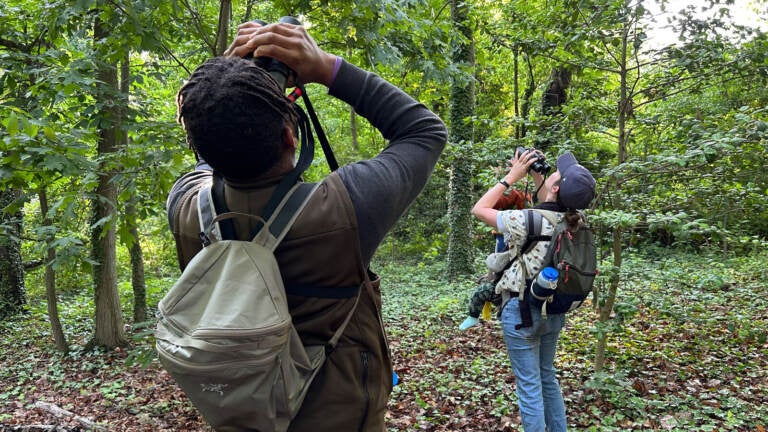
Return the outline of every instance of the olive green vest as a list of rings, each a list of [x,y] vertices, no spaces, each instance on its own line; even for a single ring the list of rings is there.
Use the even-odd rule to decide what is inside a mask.
[[[305,344],[323,343],[332,337],[335,329],[344,319],[354,303],[354,294],[363,281],[364,264],[361,257],[357,222],[351,200],[338,174],[333,173],[323,181],[275,252],[285,284],[294,325]],[[378,278],[371,274],[374,290],[363,289],[357,308],[338,345],[314,380],[300,411],[288,430],[299,431],[385,431],[384,416],[392,383],[392,372],[390,355],[381,319],[381,297]],[[190,190],[179,203],[173,222],[180,263],[183,268],[202,247],[199,235],[200,229],[197,214],[197,194]],[[259,214],[280,179],[273,179],[265,183],[234,187],[228,184],[225,188],[225,200],[230,211]],[[234,223],[238,238],[248,238],[256,222],[244,217]]]

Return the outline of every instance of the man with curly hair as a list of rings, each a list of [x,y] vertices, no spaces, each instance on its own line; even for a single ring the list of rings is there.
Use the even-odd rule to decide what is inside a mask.
[[[354,305],[367,271],[375,288],[361,291],[355,310],[339,342],[312,383],[304,403],[288,429],[295,431],[385,431],[384,418],[392,383],[392,366],[381,316],[381,297],[376,275],[367,270],[373,255],[385,236],[425,186],[447,141],[446,125],[434,113],[389,82],[320,49],[302,26],[283,23],[266,25],[251,23],[240,25],[237,36],[224,57],[212,59],[196,69],[177,96],[179,119],[185,129],[188,143],[199,159],[194,171],[177,180],[167,201],[167,210],[181,269],[202,249],[197,210],[197,191],[210,183],[214,172],[224,178],[224,199],[230,211],[259,215],[279,182],[294,168],[297,144],[295,111],[282,90],[266,71],[244,56],[269,57],[279,60],[296,72],[296,81],[326,85],[330,95],[346,103],[378,129],[389,144],[375,157],[345,165],[322,180],[275,253],[285,284],[293,323],[305,345],[326,343]],[[257,222],[247,218],[235,218],[233,227],[239,239],[247,238]]]

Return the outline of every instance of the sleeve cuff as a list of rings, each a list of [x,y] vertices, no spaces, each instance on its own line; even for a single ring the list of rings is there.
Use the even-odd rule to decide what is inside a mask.
[[[342,61],[341,57],[337,56],[336,58],[331,81],[331,85],[333,84],[335,80],[342,63]]]

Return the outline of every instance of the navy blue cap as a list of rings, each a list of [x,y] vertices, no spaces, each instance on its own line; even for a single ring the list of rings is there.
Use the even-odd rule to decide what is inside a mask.
[[[574,155],[570,152],[566,152],[557,159],[557,169],[561,176],[559,188],[559,199],[563,206],[572,209],[584,209],[588,207],[595,195],[596,182],[590,171],[583,166],[579,164]]]

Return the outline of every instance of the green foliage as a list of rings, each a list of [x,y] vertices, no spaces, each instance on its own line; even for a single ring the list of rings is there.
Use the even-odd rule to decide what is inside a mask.
[[[636,237],[673,243],[750,248],[768,232],[762,165],[765,151],[765,111],[765,36],[741,31],[742,45],[734,46],[721,39],[692,39],[697,45],[665,50],[642,70],[633,71],[638,80],[634,112],[628,164],[613,168],[617,150],[615,138],[618,83],[615,64],[620,30],[629,27],[635,51],[643,47],[645,27],[638,19],[644,11],[619,2],[553,3],[544,8],[535,2],[472,3],[468,19],[474,26],[477,102],[474,116],[450,121],[453,131],[470,126],[477,138],[452,147],[437,170],[436,180],[392,235],[397,251],[407,256],[444,256],[448,245],[442,233],[459,230],[450,224],[466,224],[462,219],[449,220],[444,190],[450,183],[450,165],[458,160],[472,179],[459,191],[470,204],[496,177],[493,171],[516,145],[535,146],[554,140],[557,145],[547,151],[551,160],[562,150],[573,150],[601,179],[600,207],[635,212],[639,226],[650,234]],[[94,55],[87,43],[92,17],[85,13],[95,2],[45,7],[17,0],[2,7],[3,31],[21,44],[3,47],[0,118],[6,130],[0,151],[0,184],[28,188],[24,201],[33,200],[36,187],[48,187],[55,226],[45,227],[30,212],[26,222],[38,244],[25,249],[39,256],[47,247],[41,235],[52,232],[62,268],[67,246],[86,247],[83,215],[95,178],[94,144]],[[137,215],[120,215],[120,239],[126,245],[133,244],[126,227],[162,213],[161,203],[174,179],[192,164],[191,154],[185,153],[181,128],[174,123],[174,94],[181,80],[210,53],[219,3],[180,4],[148,0],[116,4],[100,17],[113,24],[114,38],[104,46],[110,60],[131,51],[131,98],[124,101],[130,142],[115,158],[121,203],[136,199]],[[447,117],[447,85],[470,77],[450,60],[451,25],[448,10],[443,3],[422,0],[403,2],[335,2],[288,1],[235,5],[233,24],[257,17],[272,21],[285,14],[299,15],[323,48],[378,71]],[[366,122],[359,123],[357,143],[350,140],[348,109],[319,90],[310,89],[339,160],[345,163],[374,155],[386,144]],[[554,119],[536,110],[553,68],[567,64],[575,76],[568,92],[569,101]],[[319,155],[307,178],[319,179],[328,172]],[[474,229],[473,239],[485,242],[485,234]],[[742,86],[744,73],[757,77]],[[35,42],[38,34],[47,34],[51,39]]]

